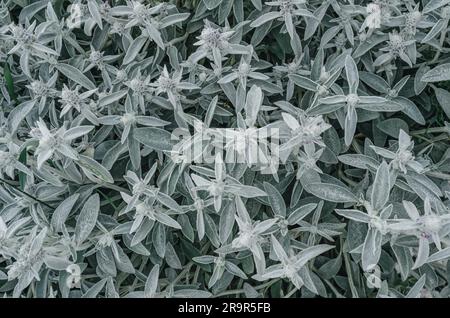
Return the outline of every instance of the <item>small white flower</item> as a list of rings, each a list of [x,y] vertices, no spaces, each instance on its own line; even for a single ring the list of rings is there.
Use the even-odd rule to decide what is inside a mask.
[[[234,31],[223,31],[219,28],[215,28],[206,20],[205,26],[201,33],[199,37],[198,36],[199,41],[194,44],[202,47],[204,50],[209,51],[213,49],[217,49],[222,50],[228,49],[229,45],[229,39],[234,33]]]
[[[366,13],[367,11],[368,15],[365,20],[363,25],[367,26],[370,29],[375,29],[380,28],[381,24],[381,9],[379,5],[374,3],[369,3],[366,8]]]
[[[68,130],[64,127],[54,130],[49,130],[43,120],[41,119],[35,124],[38,126],[31,130],[30,134],[33,138],[38,140],[39,144],[35,152],[35,156],[37,156],[37,166],[39,170],[42,167],[43,163],[56,154],[60,157],[67,157],[74,160],[78,160],[78,154],[76,150],[71,147],[71,141],[86,134],[93,129],[93,126],[79,126]]]
[[[81,276],[81,268],[76,264],[71,264],[66,268],[66,272],[70,274],[69,275],[66,280],[66,285],[69,289],[76,288],[80,288]]]
[[[83,16],[86,10],[84,10],[85,8],[79,3],[75,3],[71,5],[70,5],[68,9],[70,13],[70,15],[66,20],[66,24],[69,29],[75,29],[80,28],[82,21]]]
[[[297,147],[305,145],[305,144],[314,143],[322,147],[324,147],[321,136],[323,132],[324,132],[332,126],[325,122],[322,116],[310,116],[300,113],[298,117],[298,120],[288,113],[282,113],[282,116],[285,123],[290,130],[291,134],[290,139],[280,147],[280,155],[283,162],[292,150]]]

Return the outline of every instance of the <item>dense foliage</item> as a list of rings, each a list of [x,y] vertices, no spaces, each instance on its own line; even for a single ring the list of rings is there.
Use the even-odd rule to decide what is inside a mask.
[[[450,138],[450,91],[450,44],[449,38],[450,0],[283,0],[266,2],[259,0],[190,0],[176,1],[96,0],[0,0],[0,296],[13,297],[448,297],[450,276]]]

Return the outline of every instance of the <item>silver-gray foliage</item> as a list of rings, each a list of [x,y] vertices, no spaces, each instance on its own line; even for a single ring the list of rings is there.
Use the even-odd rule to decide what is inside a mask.
[[[108,0],[0,0],[0,297],[390,297],[450,297],[450,125],[446,122],[450,117],[450,1],[442,0],[250,0]],[[254,163],[255,135],[269,128],[280,131],[279,162],[262,167]],[[224,147],[226,155],[217,152],[210,163],[192,160],[192,145],[206,145],[198,157],[217,146],[218,129],[234,128]],[[178,144],[172,134],[180,128],[193,134]],[[262,149],[258,156],[267,161],[271,154]],[[233,155],[242,161],[229,162]]]

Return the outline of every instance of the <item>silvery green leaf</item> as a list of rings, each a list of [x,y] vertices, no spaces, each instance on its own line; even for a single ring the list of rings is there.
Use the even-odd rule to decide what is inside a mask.
[[[426,82],[437,82],[450,80],[450,63],[445,63],[447,64],[443,64],[439,65],[432,69],[427,72],[422,76],[421,81]]]
[[[100,198],[98,194],[93,194],[95,195],[90,196],[86,202],[81,210],[76,223],[74,236],[75,242],[78,246],[82,243],[87,239],[94,228],[96,223],[99,212],[100,206]]]
[[[109,105],[110,105],[116,102],[125,96],[128,93],[124,90],[122,91],[120,91],[114,92],[103,97],[99,99],[99,104],[98,102],[99,107],[103,107]]]
[[[103,166],[95,160],[89,157],[80,154],[78,162],[77,163],[81,168],[88,178],[95,182],[98,180],[102,182],[110,183],[114,183],[114,180],[109,171]]]
[[[360,109],[363,109],[368,111],[377,112],[393,112],[402,111],[405,107],[406,106],[402,104],[389,101],[385,101],[387,102],[367,103],[361,103],[356,106]]]
[[[209,264],[213,263],[216,258],[212,256],[206,255],[202,256],[194,257],[193,260],[194,261],[201,264]]]
[[[139,128],[135,129],[134,137],[138,141],[148,147],[155,150],[161,151],[172,150],[172,146],[171,141],[172,135],[165,130],[157,128],[151,127],[146,127],[144,128]]]
[[[222,0],[202,0],[206,6],[208,10],[212,10],[218,6],[220,5],[221,1]]]
[[[227,261],[226,263],[225,261],[225,269],[230,273],[234,275],[243,279],[247,279],[247,275],[237,266],[231,262]]]
[[[430,67],[425,65],[421,65],[423,66],[420,66],[415,75],[414,80],[414,91],[416,95],[420,95],[427,85],[427,83],[422,81],[422,76],[430,70]]]
[[[359,83],[359,75],[357,67],[355,62],[351,56],[349,55],[348,54],[345,60],[345,66],[346,76],[349,86],[350,93],[355,94],[357,91]]]
[[[395,102],[400,104],[404,106],[403,107],[401,111],[409,117],[418,123],[418,124],[423,125],[425,124],[425,120],[421,112],[414,102],[402,96],[398,96],[400,97],[395,98]]]
[[[405,296],[405,298],[419,298],[422,290],[425,285],[426,279],[426,274],[425,274],[421,276],[414,285],[408,292]]]
[[[345,143],[348,147],[350,145],[353,139],[354,134],[355,134],[357,123],[358,118],[357,117],[357,113],[355,108],[353,107],[349,107],[345,119],[344,133],[345,133],[344,137]]]
[[[4,272],[0,271],[0,280],[7,280],[8,277]]]
[[[314,195],[324,200],[332,202],[343,202],[341,203],[350,202],[358,202],[358,198],[348,189],[338,185],[327,183],[313,183],[308,185],[307,190]]]
[[[164,225],[160,223],[157,223],[153,228],[153,233],[152,238],[153,246],[155,249],[159,257],[164,258],[164,257],[166,250],[166,231]]]
[[[393,245],[392,248],[396,257],[397,263],[398,261],[401,276],[403,281],[407,279],[411,270],[413,264],[412,263],[412,259],[411,254],[409,249],[405,247]]]
[[[313,116],[327,114],[334,112],[344,107],[346,103],[342,102],[333,102],[331,104],[323,103],[308,109],[307,112],[309,115]],[[325,99],[321,99],[319,101],[321,102]],[[332,101],[331,100],[327,100],[327,102],[330,101],[330,102]]]
[[[270,183],[264,182],[264,187],[265,191],[267,194],[270,205],[274,214],[277,215],[285,217],[286,215],[286,206],[283,198],[279,191],[272,185]]]
[[[300,268],[306,264],[306,263],[319,255],[324,253],[334,248],[334,246],[324,244],[321,244],[310,247],[309,247],[300,252],[297,256],[297,261],[296,259],[295,266],[298,268]]]
[[[234,206],[233,204],[229,204],[222,210],[219,221],[219,238],[222,243],[225,243],[228,239],[232,233],[234,224],[235,222],[235,211]]]
[[[167,263],[171,268],[178,269],[182,269],[182,265],[178,256],[173,246],[169,242],[166,244],[166,248],[165,259]]]
[[[152,126],[156,127],[165,126],[170,124],[170,122],[166,121],[163,120],[156,117],[148,116],[136,116],[136,122],[144,126]]]
[[[291,38],[291,40],[294,36],[295,28],[293,23],[292,16],[290,13],[288,13],[284,15],[285,25],[287,31]]]
[[[207,112],[205,116],[205,122],[206,126],[210,126],[211,123],[215,112],[218,100],[218,96],[216,95],[211,101],[208,107]]]
[[[157,44],[159,48],[164,49],[165,47],[164,42],[162,39],[160,31],[153,26],[152,23],[146,23],[145,26],[148,36]]]
[[[310,213],[317,207],[317,204],[313,203],[309,203],[302,206],[301,206],[289,214],[288,219],[287,219],[289,224],[291,225],[296,224],[300,221]]]
[[[65,76],[71,80],[89,90],[93,90],[97,88],[96,87],[89,78],[85,75],[79,70],[71,65],[62,63],[58,63],[55,67]]]
[[[337,275],[342,265],[342,258],[340,253],[336,258],[332,259],[331,259],[324,264],[318,269],[321,275],[319,276],[325,279],[330,279]]]
[[[51,269],[58,271],[66,270],[66,269],[72,262],[65,258],[53,256],[51,255],[47,255],[46,257],[45,255],[44,261],[47,267],[49,267]]]
[[[409,128],[408,124],[404,121],[398,118],[390,118],[386,120],[378,123],[376,127],[388,135],[395,138],[399,135],[400,130],[402,130],[407,133],[409,133]]]
[[[152,269],[149,274],[146,281],[144,291],[144,295],[147,297],[151,297],[157,290],[160,267],[157,263]]]
[[[407,183],[416,194],[424,200],[428,197],[434,200],[438,200],[438,199],[442,194],[440,189],[430,180],[424,176],[414,175],[414,177],[406,175],[405,179]]]
[[[378,165],[379,165],[378,161],[374,159],[371,157],[361,154],[346,154],[338,156],[338,160],[347,165],[358,168],[363,169],[377,169]]]
[[[121,154],[123,154],[127,149],[127,144],[122,144],[119,140],[114,146],[110,147],[106,153],[104,155],[102,161],[102,166],[106,168],[107,170],[111,170],[112,167],[116,161],[117,161]]]
[[[97,298],[97,296],[101,291],[104,287],[107,281],[107,279],[106,278],[101,280],[95,284],[84,293],[81,297],[84,298]]]
[[[162,224],[166,225],[166,226],[175,228],[176,229],[181,229],[181,227],[179,223],[169,216],[163,213],[156,213],[155,215],[155,219]]]
[[[363,270],[368,271],[374,268],[377,264],[379,260],[381,253],[381,248],[382,236],[380,232],[374,228],[370,228],[367,233],[364,243],[362,251],[362,266]]]
[[[335,209],[336,213],[346,218],[353,220],[357,222],[370,223],[371,219],[369,215],[358,210],[350,209],[345,209],[347,210],[341,209]]]
[[[437,9],[445,5],[450,3],[450,1],[448,0],[431,0],[427,2],[423,9],[423,13],[428,13]]]
[[[251,0],[252,3],[255,8],[259,11],[263,10],[262,9],[262,5],[261,0]]]
[[[52,215],[51,222],[51,224],[54,230],[58,232],[62,230],[62,227],[66,220],[73,207],[78,199],[80,195],[77,193],[75,193],[64,200],[54,211]]]
[[[372,206],[375,210],[379,210],[384,207],[388,200],[389,200],[389,196],[391,188],[390,183],[390,176],[389,167],[387,163],[383,161],[378,168],[375,177],[374,182],[372,186],[371,201]]]
[[[163,18],[159,21],[160,25],[159,26],[161,29],[178,23],[186,20],[190,15],[190,13],[178,13],[176,14],[172,14]]]
[[[450,247],[447,247],[429,256],[426,262],[429,263],[436,262],[448,259],[450,256]]]
[[[259,45],[264,38],[269,32],[271,29],[273,20],[271,20],[267,23],[263,24],[258,27],[256,27],[251,39],[251,43],[254,47],[255,46]],[[259,1],[261,0],[257,0],[255,1]]]
[[[310,38],[316,31],[326,13],[327,10],[329,6],[329,3],[322,3],[314,12],[313,14],[315,18],[306,18],[306,25],[305,34],[304,36],[305,40]]]
[[[245,106],[246,118],[246,124],[250,127],[254,126],[254,124],[256,121],[258,113],[259,113],[262,102],[263,96],[261,89],[257,86],[253,85],[250,89],[247,95]]]
[[[8,119],[8,123],[10,131],[12,132],[16,131],[23,119],[30,113],[34,106],[36,102],[36,100],[31,100],[22,103],[13,108],[13,109],[9,114]]]
[[[108,277],[105,289],[105,298],[120,298],[119,294],[114,284],[113,278],[112,277]]]
[[[435,88],[435,92],[436,98],[439,104],[448,118],[450,119],[450,92],[441,88]]]
[[[227,75],[226,75],[220,79],[217,83],[222,84],[230,83],[238,78],[238,74],[234,72]]]
[[[230,184],[226,185],[227,192],[228,191],[236,195],[246,198],[252,198],[262,196],[266,196],[267,194],[263,191],[256,187],[252,186],[245,185],[239,184]]]
[[[133,62],[147,41],[147,37],[141,36],[139,36],[131,42],[130,46],[129,46],[125,56],[123,60],[123,64],[125,65],[130,63]]]
[[[99,27],[101,29],[103,29],[102,17],[101,16],[97,2],[94,0],[88,0],[87,3],[89,11],[89,12],[96,23]]]
[[[319,84],[308,78],[300,75],[294,74],[290,74],[289,77],[297,86],[301,87],[310,91],[316,91]]]
[[[63,134],[63,138],[67,140],[70,140],[75,139],[84,135],[90,132],[94,127],[95,126],[77,126],[79,127],[74,127],[69,129]]]
[[[429,252],[430,252],[428,239],[421,237],[419,240],[419,246],[415,262],[412,268],[413,270],[418,268],[422,266],[422,265],[426,263],[429,256]]]
[[[220,241],[216,224],[212,218],[207,214],[205,214],[205,232],[212,245],[216,248],[220,246]]]
[[[275,19],[279,18],[281,15],[280,13],[276,11],[272,11],[264,14],[259,17],[250,24],[250,27],[255,28],[260,26],[266,23]]]
[[[208,289],[212,289],[215,293],[217,290],[221,290],[230,283],[230,282],[233,278],[233,275],[227,272],[224,267],[223,265],[218,265],[213,268],[213,271],[207,287]],[[221,9],[224,6],[220,6]]]
[[[45,0],[41,1],[37,1],[26,6],[21,9],[18,19],[19,17],[19,23],[23,24],[24,23],[26,19],[31,20],[32,17],[41,10],[45,8],[47,6],[48,2]]]
[[[381,77],[375,74],[368,72],[363,71],[359,74],[362,81],[369,86],[378,92],[381,93],[387,94],[389,91],[390,85]]]
[[[256,289],[254,287],[247,283],[244,283],[243,288],[245,295],[248,298],[258,298],[260,295]]]
[[[440,34],[440,33],[443,29],[447,27],[448,23],[448,21],[443,20],[445,19],[441,19],[437,21],[437,22],[433,27],[422,40],[421,43],[426,43],[433,39],[436,35]]]

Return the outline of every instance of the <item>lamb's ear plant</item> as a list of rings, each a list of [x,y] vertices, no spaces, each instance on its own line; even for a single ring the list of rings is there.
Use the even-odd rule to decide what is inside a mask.
[[[151,0],[100,0],[28,1],[0,0],[0,297],[72,298],[237,297],[449,297],[450,221],[450,43],[449,38],[450,2],[441,0],[371,1]]]

